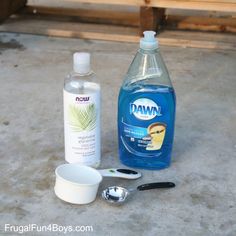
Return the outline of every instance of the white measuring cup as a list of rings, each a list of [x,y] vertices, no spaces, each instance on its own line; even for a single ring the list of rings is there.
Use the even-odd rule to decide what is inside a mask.
[[[116,169],[114,168],[101,170],[97,170],[93,168],[87,166],[83,166],[78,164],[64,164],[57,167],[55,171],[56,176],[56,180],[54,190],[57,197],[67,202],[75,204],[87,204],[95,200],[100,182],[102,181],[103,177],[116,177],[130,179],[136,179],[141,177],[141,173],[128,169]]]

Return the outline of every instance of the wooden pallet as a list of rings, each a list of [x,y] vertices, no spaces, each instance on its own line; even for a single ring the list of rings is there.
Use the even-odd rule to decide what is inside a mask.
[[[142,27],[140,30],[141,34],[145,29],[151,29],[150,24],[154,26],[154,23],[150,23],[148,20],[150,12],[146,11],[147,17],[140,17],[141,13],[137,12],[129,12],[105,10],[89,10],[81,9],[59,8],[36,6],[26,6],[21,12],[25,14],[37,15],[46,16],[51,16],[76,17],[78,21],[82,22],[93,23],[99,23],[119,25],[140,27],[140,20]],[[223,32],[236,33],[236,17],[234,18],[230,16],[228,17],[221,17],[221,18],[201,16],[196,17],[192,16],[182,16],[172,15],[164,16],[164,12],[162,12],[162,18],[155,19],[157,24],[159,23],[161,27],[168,29],[193,30],[211,31],[218,32]],[[144,15],[145,13],[145,8],[140,8]]]
[[[80,23],[69,20],[63,20],[55,18],[49,20],[48,18],[34,17],[22,15],[7,20],[4,24],[0,26],[0,31],[5,32],[12,32],[34,34],[62,37],[69,37],[87,39],[92,39],[123,42],[138,42],[140,38],[139,34],[139,29],[136,27],[110,25],[104,24]],[[236,36],[216,33],[187,32],[185,31],[171,31],[165,30],[158,35],[159,41],[161,45],[186,47],[203,48],[211,49],[232,50],[236,50]]]
[[[171,0],[164,1],[146,0],[147,1],[133,0],[119,1],[115,0],[111,1],[101,0],[89,0],[87,1],[73,0],[77,2],[102,3],[129,5],[135,5],[140,7],[140,12],[130,12],[111,10],[97,10],[54,8],[27,5],[22,9],[23,0],[2,0],[3,2],[8,1],[22,3],[17,7],[21,10],[15,15],[6,20],[0,27],[0,31],[5,32],[13,32],[39,34],[51,36],[70,37],[128,42],[139,42],[140,34],[143,30],[155,30],[166,29],[159,34],[160,43],[163,45],[217,49],[224,49],[235,50],[236,46],[236,40],[235,35],[223,34],[217,34],[181,31],[183,30],[197,30],[236,33],[236,18],[231,17],[225,18],[195,17],[173,16],[165,16],[165,8],[178,8],[181,1],[183,9],[195,9],[197,6],[208,10],[213,9],[223,9],[228,12],[230,6],[231,11],[236,11],[236,0],[228,0],[224,1],[216,0],[197,0],[193,1]],[[9,13],[5,14],[5,18],[15,12],[16,8],[9,8],[8,4]],[[173,31],[173,29],[179,29],[180,31]]]

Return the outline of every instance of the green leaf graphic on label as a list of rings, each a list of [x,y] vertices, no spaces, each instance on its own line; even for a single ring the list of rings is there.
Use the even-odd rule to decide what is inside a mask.
[[[96,125],[96,109],[94,104],[91,104],[86,106],[80,107],[70,105],[68,111],[69,119],[69,123],[73,131],[75,132],[90,131],[94,129]]]

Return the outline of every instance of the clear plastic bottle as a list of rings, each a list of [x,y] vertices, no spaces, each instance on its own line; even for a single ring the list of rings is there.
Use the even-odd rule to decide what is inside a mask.
[[[95,80],[95,75],[90,68],[90,53],[75,53],[73,58],[74,66],[74,71],[66,77],[64,85],[64,120],[65,158],[68,163],[76,163],[93,167],[99,167],[101,155],[100,132],[100,85]]]
[[[118,102],[118,128],[119,154],[121,162],[128,166],[146,169],[162,169],[168,167],[171,161],[171,155],[173,143],[175,116],[175,105],[176,107],[175,93],[170,80],[169,75],[158,48],[158,42],[155,37],[155,32],[151,31],[144,31],[144,37],[140,41],[140,48],[132,62],[126,75],[122,86],[120,90]]]

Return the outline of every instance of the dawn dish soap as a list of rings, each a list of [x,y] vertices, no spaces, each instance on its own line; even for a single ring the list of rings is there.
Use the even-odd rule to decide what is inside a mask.
[[[146,169],[162,169],[170,166],[174,134],[175,114],[175,108],[176,104],[175,97],[175,93],[171,83],[167,69],[162,59],[158,46],[158,42],[155,37],[155,32],[151,31],[144,31],[144,37],[140,41],[140,47],[129,68],[120,90],[118,102],[118,130],[119,154],[121,162],[127,166]]]
[[[73,72],[66,77],[64,85],[64,120],[65,158],[68,163],[76,163],[93,167],[98,167],[100,163],[101,150],[100,137],[100,85],[95,80],[95,75],[90,68],[90,54],[81,52],[82,53],[75,53],[73,58],[74,68]]]

